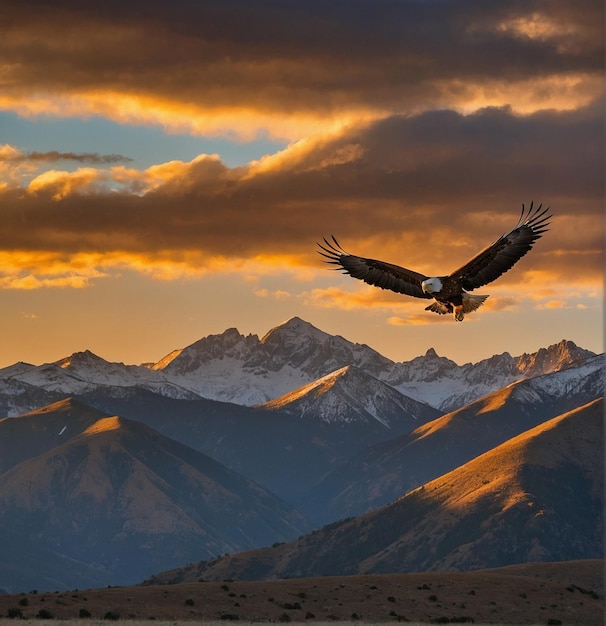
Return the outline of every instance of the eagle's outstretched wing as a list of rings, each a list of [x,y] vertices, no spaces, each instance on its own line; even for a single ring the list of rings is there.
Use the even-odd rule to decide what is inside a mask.
[[[374,286],[415,297],[427,299],[433,297],[423,291],[420,283],[428,277],[402,267],[377,260],[360,257],[346,253],[333,235],[332,242],[324,238],[324,245],[318,244],[320,249],[319,254],[328,259],[327,263],[339,266],[348,274],[369,284]]]
[[[542,203],[534,210],[532,201],[527,212],[522,204],[522,213],[515,228],[507,234],[503,235],[492,244],[479,253],[456,271],[451,273],[451,277],[460,277],[463,288],[467,290],[472,290],[493,281],[506,272],[531,249],[535,241],[541,237],[548,229],[549,220],[553,216],[548,213],[550,207],[542,209]]]

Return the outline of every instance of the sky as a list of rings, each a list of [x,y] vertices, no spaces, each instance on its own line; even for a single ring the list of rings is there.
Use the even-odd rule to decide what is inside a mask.
[[[4,0],[0,9],[0,317],[0,368],[20,361],[41,364],[87,349],[110,361],[133,364],[157,361],[171,351],[232,327],[260,336],[295,315],[327,332],[369,345],[394,361],[407,361],[432,349],[462,365],[505,352],[517,356],[567,339],[595,352],[603,352],[604,134],[604,8],[602,0],[501,0],[339,0],[328,2],[219,0],[39,1]],[[484,306],[461,322],[423,310],[428,302],[377,289],[328,268],[316,252],[316,242],[333,234],[350,253],[391,262],[431,276],[448,274],[516,224],[522,207],[533,201],[551,207],[554,217],[549,231],[511,271],[476,293],[491,294]]]

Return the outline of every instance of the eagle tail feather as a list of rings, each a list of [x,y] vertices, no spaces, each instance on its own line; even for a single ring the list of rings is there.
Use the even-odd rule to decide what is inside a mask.
[[[462,310],[464,314],[470,313],[478,309],[485,301],[489,296],[487,295],[474,295],[463,292]]]

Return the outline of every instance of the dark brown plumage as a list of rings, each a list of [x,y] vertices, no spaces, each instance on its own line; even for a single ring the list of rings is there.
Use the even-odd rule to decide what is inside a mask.
[[[331,241],[324,239],[324,244],[317,244],[320,248],[319,254],[328,259],[327,263],[339,266],[346,273],[371,285],[415,297],[435,300],[425,309],[441,314],[453,313],[456,321],[463,321],[464,315],[480,307],[488,296],[468,294],[466,290],[470,291],[494,281],[508,270],[531,249],[535,241],[547,231],[552,216],[547,208],[543,209],[541,204],[534,209],[532,201],[527,211],[523,204],[521,215],[514,229],[499,238],[459,268],[447,276],[429,277],[405,268],[378,260],[360,257],[347,253],[333,235]]]

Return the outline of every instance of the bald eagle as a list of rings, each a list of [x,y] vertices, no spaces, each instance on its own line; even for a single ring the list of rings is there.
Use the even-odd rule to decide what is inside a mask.
[[[456,321],[463,321],[465,315],[479,308],[489,295],[472,295],[467,292],[492,282],[506,272],[531,249],[535,241],[547,231],[552,216],[547,208],[543,209],[541,204],[534,209],[532,201],[527,211],[522,204],[522,211],[516,226],[508,233],[500,237],[458,269],[446,276],[430,277],[396,265],[347,253],[332,235],[332,242],[324,238],[324,245],[319,243],[319,254],[328,259],[326,263],[337,265],[346,273],[371,285],[415,297],[429,299],[433,298],[434,302],[425,309],[442,315],[453,313]]]

